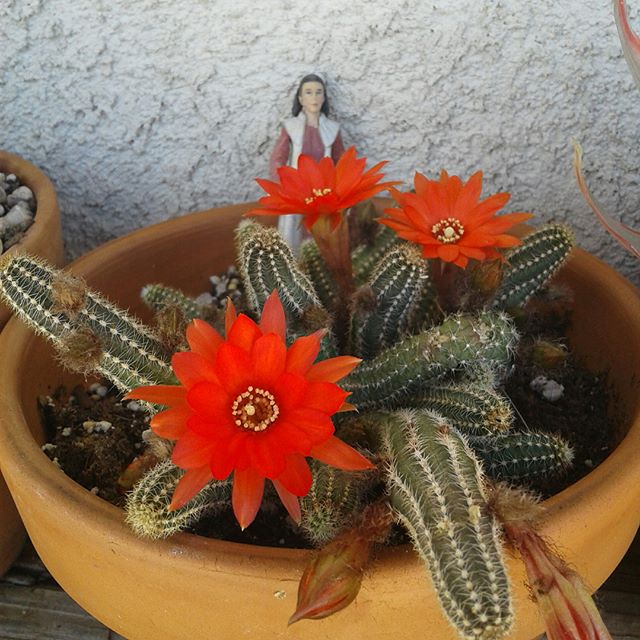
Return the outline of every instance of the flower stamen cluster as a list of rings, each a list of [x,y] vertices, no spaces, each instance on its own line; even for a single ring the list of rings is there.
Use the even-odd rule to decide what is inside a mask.
[[[323,189],[313,189],[312,191],[313,195],[305,198],[305,204],[310,205],[316,200],[325,196],[333,192],[332,188],[326,187]]]
[[[280,410],[272,393],[263,389],[249,386],[246,391],[240,394],[233,403],[232,408],[232,413],[236,418],[234,423],[238,426],[258,432],[263,431],[269,426],[276,421],[280,413]]]
[[[464,234],[464,227],[458,219],[452,217],[448,217],[433,225],[432,232],[436,239],[443,243],[454,243],[460,240]]]

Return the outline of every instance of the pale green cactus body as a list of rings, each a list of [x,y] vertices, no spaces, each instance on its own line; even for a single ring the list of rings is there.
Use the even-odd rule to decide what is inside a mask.
[[[302,268],[311,281],[316,292],[323,306],[327,309],[333,309],[336,303],[336,284],[324,261],[321,256],[318,246],[313,240],[308,240],[301,245],[300,252],[300,261]]]
[[[489,436],[470,436],[468,440],[471,447],[481,459],[487,475],[494,479],[515,482],[525,482],[529,480],[554,478],[564,473],[571,464],[574,455],[571,447],[562,437],[552,434],[529,432],[513,432],[504,434],[497,434]]]
[[[306,536],[317,548],[329,542],[347,526],[353,522],[354,518],[361,510],[365,503],[365,497],[378,478],[377,474],[370,472],[348,472],[319,462],[315,460],[310,460],[313,481],[310,491],[300,502],[302,514],[301,528]]]
[[[471,640],[500,638],[508,633],[512,625],[513,615],[498,525],[487,507],[481,467],[464,439],[435,413],[406,411],[390,415],[383,433],[384,446],[388,457],[387,485],[392,507],[409,534],[417,551],[429,569],[437,595],[445,613],[462,638]]]
[[[504,368],[509,364],[517,339],[517,332],[505,314],[486,312],[474,316],[462,314],[451,315],[440,325],[420,334],[406,338],[387,349],[371,360],[362,363],[344,380],[343,387],[352,393],[349,400],[361,410],[385,408],[401,408],[408,397],[446,373],[469,367],[486,366],[490,368]]]
[[[374,242],[370,246],[362,245],[355,248],[352,252],[352,266],[354,278],[358,284],[363,284],[367,282],[373,270],[385,254],[395,246],[404,243],[391,228],[381,225],[379,230],[375,237]]]
[[[75,297],[76,308],[66,313],[57,311],[60,305],[55,292],[56,282],[69,280],[69,275],[26,256],[17,256],[5,264],[0,276],[0,285],[4,298],[22,319],[37,332],[48,338],[57,346],[64,349],[68,339],[72,339],[77,329],[85,329],[91,332],[99,342],[102,350],[101,357],[96,369],[108,378],[122,390],[127,391],[134,387],[153,384],[171,384],[176,382],[163,344],[152,335],[148,328],[89,289],[84,289]]]
[[[211,309],[206,306],[199,303],[195,300],[185,295],[179,290],[160,284],[151,284],[144,286],[141,292],[141,298],[146,305],[154,311],[161,311],[169,307],[177,307],[181,312],[184,318],[188,322],[197,318],[203,318]]]
[[[558,224],[544,226],[523,238],[522,244],[509,251],[505,256],[506,263],[503,269],[502,280],[494,296],[492,307],[496,309],[507,309],[524,304],[543,284],[549,280],[565,261],[569,255],[574,245],[574,239],[571,231],[568,227]]]
[[[474,435],[488,435],[507,431],[514,419],[513,411],[508,400],[494,389],[484,385],[479,385],[468,379],[457,381],[431,384],[419,393],[407,399],[406,406],[411,407],[425,407],[443,416],[451,426],[465,434]]]
[[[274,228],[265,227],[252,221],[239,225],[237,232],[237,241],[239,269],[246,287],[245,294],[251,307],[256,311],[260,310],[273,290],[277,291],[287,314],[292,318],[299,318],[309,307],[320,306],[320,300],[311,282],[298,264],[290,248]]]
[[[178,509],[172,511],[168,510],[174,490],[184,471],[176,466],[169,460],[164,460],[147,472],[127,496],[125,511],[126,521],[138,536],[155,539],[165,538],[184,529],[195,522],[206,513],[211,514],[228,506],[230,500],[232,487],[231,478],[221,481],[213,480],[186,504]]]
[[[428,263],[422,257],[419,248],[408,244],[400,244],[389,251],[382,257],[371,276],[368,284],[375,303],[362,309],[356,307],[353,319],[355,353],[367,358],[374,356],[382,349],[395,343],[401,335],[409,333],[416,323],[416,312],[425,298],[434,296],[430,280]]]

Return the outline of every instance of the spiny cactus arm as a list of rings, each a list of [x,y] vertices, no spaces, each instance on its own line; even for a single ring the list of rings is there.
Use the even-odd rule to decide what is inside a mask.
[[[476,315],[457,314],[450,316],[440,325],[420,334],[406,338],[369,361],[361,363],[344,381],[343,387],[352,394],[348,400],[362,410],[374,410],[380,408],[402,408],[405,399],[446,373],[466,368],[487,367],[493,369],[505,368],[510,362],[518,336],[511,322],[505,314],[486,312]]]
[[[327,309],[333,309],[337,301],[336,294],[336,284],[323,259],[316,243],[312,240],[308,240],[301,245],[300,252],[300,259],[301,267],[308,276],[323,306]]]
[[[154,384],[172,384],[176,382],[162,343],[155,338],[145,326],[86,287],[81,281],[70,274],[48,266],[44,263],[24,255],[19,255],[6,262],[0,272],[0,288],[4,299],[32,329],[48,338],[61,350],[74,350],[70,343],[80,330],[94,335],[102,350],[94,368],[107,377],[122,390],[129,390],[133,387]]]
[[[277,291],[287,314],[292,319],[300,317],[306,309],[312,306],[320,306],[320,301],[312,283],[299,266],[290,248],[274,228],[264,226],[258,223],[245,221],[236,229],[236,240],[239,268],[245,287],[245,291],[249,304],[257,313],[273,290]]]
[[[350,472],[338,469],[314,460],[310,460],[313,481],[310,491],[301,501],[302,520],[300,525],[303,533],[315,547],[323,546],[337,536],[347,525],[352,524],[354,517],[361,511],[366,496],[378,479],[377,472]]]
[[[472,435],[487,435],[507,431],[514,420],[513,411],[510,402],[498,392],[488,386],[478,384],[468,379],[464,378],[452,382],[431,384],[416,395],[407,399],[405,403],[407,407],[425,408],[435,412],[446,418],[450,425],[465,434]]]
[[[506,309],[523,305],[541,286],[547,282],[562,265],[569,255],[574,245],[574,239],[573,234],[567,226],[557,224],[543,226],[523,239],[522,244],[514,248],[505,255],[506,264],[503,270],[502,280],[496,292],[491,306],[495,309]]]
[[[142,288],[141,293],[141,298],[146,305],[152,310],[157,312],[173,306],[179,308],[187,322],[197,318],[202,318],[207,315],[209,310],[206,305],[199,304],[196,300],[185,295],[177,289],[160,284],[149,284]]]
[[[127,496],[124,518],[137,536],[155,539],[165,538],[193,524],[202,516],[221,509],[230,504],[232,480],[212,481],[184,506],[173,511],[168,510],[174,490],[184,471],[176,466],[169,460],[164,460],[147,472]]]
[[[355,248],[352,252],[352,268],[355,281],[359,284],[364,284],[369,278],[374,267],[379,263],[381,258],[393,247],[403,242],[393,230],[383,225],[379,225],[379,229],[371,245],[361,245]]]
[[[410,333],[418,305],[422,302],[427,291],[433,292],[429,276],[428,264],[417,247],[409,244],[400,244],[390,250],[381,258],[370,278],[368,284],[373,304],[368,303],[359,307],[356,300],[353,318],[353,335],[352,340],[356,353],[366,358],[371,358],[384,348],[394,344],[403,333]]]
[[[469,436],[468,441],[470,446],[483,462],[483,466],[488,476],[495,480],[503,480],[518,483],[547,478],[551,479],[563,474],[571,466],[574,455],[572,447],[561,437],[553,434],[530,432],[513,432],[504,434],[496,434],[489,436]]]
[[[471,640],[500,638],[509,632],[513,618],[507,577],[502,554],[499,527],[487,508],[480,465],[463,438],[435,413],[406,411],[394,414],[383,436],[388,461],[387,486],[392,506],[399,520],[406,528],[418,553],[427,566],[444,612],[461,637]]]

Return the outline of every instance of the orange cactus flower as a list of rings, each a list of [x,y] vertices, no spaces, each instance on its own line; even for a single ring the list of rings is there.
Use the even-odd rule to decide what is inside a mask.
[[[340,222],[342,211],[385,190],[397,182],[378,182],[385,176],[379,171],[387,162],[381,162],[364,172],[366,158],[356,158],[355,147],[350,147],[334,165],[332,158],[326,157],[317,162],[305,154],[299,157],[297,168],[285,167],[278,168],[279,183],[262,179],[257,179],[258,184],[269,194],[258,200],[261,207],[247,212],[246,216],[303,214],[305,227],[310,230],[318,219],[325,216],[329,218],[332,228],[336,228]]]
[[[528,213],[514,213],[496,216],[496,212],[506,204],[510,197],[509,193],[497,193],[481,201],[482,172],[475,172],[465,184],[456,176],[449,176],[446,171],[442,171],[439,180],[430,180],[417,172],[414,181],[416,193],[401,193],[394,189],[389,191],[400,208],[384,209],[389,218],[380,218],[379,222],[395,230],[400,237],[421,245],[424,258],[438,258],[444,262],[450,262],[462,268],[466,267],[469,259],[482,260],[501,258],[498,249],[519,245],[520,239],[503,232],[533,216]]]
[[[343,469],[364,470],[373,466],[366,458],[335,436],[331,416],[345,407],[347,394],[336,383],[361,361],[355,357],[340,356],[315,363],[324,331],[296,339],[287,349],[285,341],[285,314],[275,290],[265,303],[259,325],[243,314],[238,315],[230,301],[226,308],[226,339],[204,321],[195,320],[188,326],[186,336],[191,351],[175,353],[171,365],[181,385],[156,385],[136,388],[126,396],[170,407],[152,417],[151,428],[158,436],[176,441],[171,460],[185,471],[173,494],[171,510],[183,506],[212,479],[224,480],[233,471],[232,507],[243,530],[254,520],[262,500],[265,479],[270,479],[293,520],[300,521],[299,497],[307,495],[313,479],[305,457],[309,456]]]

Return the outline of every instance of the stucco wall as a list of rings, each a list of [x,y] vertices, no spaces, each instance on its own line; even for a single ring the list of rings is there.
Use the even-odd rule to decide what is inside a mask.
[[[609,0],[385,0],[318,1],[294,0],[0,0],[0,146],[25,156],[48,172],[59,193],[69,254],[76,255],[108,239],[144,225],[186,212],[259,197],[253,177],[264,176],[280,119],[288,114],[293,89],[301,75],[317,70],[326,76],[335,116],[342,122],[346,141],[374,161],[390,159],[389,176],[410,181],[415,168],[434,176],[442,167],[466,177],[479,167],[485,171],[485,193],[506,189],[513,194],[507,210],[532,210],[544,221],[554,219],[572,223],[582,244],[639,282],[639,266],[597,224],[578,193],[571,171],[571,136],[583,143],[588,178],[597,197],[610,212],[619,212],[626,223],[640,227],[639,134],[640,97],[623,59]],[[640,0],[629,0],[629,10],[637,29]]]

